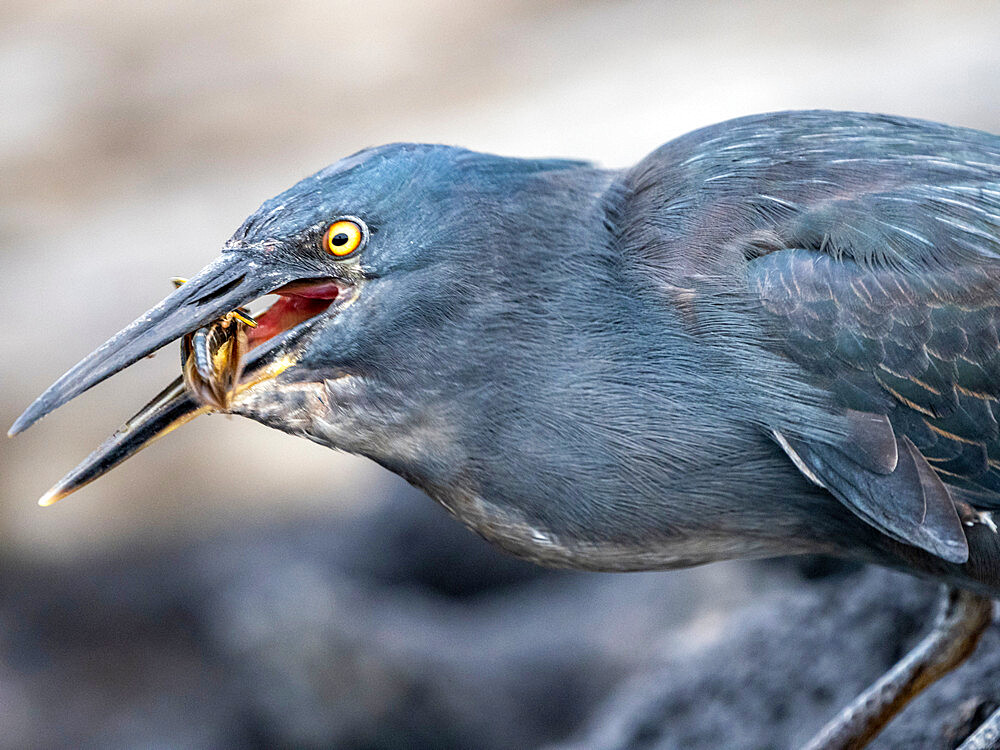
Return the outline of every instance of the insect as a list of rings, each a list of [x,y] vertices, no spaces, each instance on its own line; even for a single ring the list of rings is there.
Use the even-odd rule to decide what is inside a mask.
[[[240,307],[183,337],[181,347],[181,360],[184,384],[198,400],[216,410],[225,411],[229,409],[243,370],[243,360],[248,348],[247,328],[256,328],[258,324],[246,308]],[[188,280],[176,277],[170,280],[178,288]]]

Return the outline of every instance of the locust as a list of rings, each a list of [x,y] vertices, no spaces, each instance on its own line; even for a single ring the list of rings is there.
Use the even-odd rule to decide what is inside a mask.
[[[183,336],[181,346],[182,377],[178,377],[121,427],[83,462],[67,475],[39,500],[39,505],[48,506],[98,478],[155,440],[200,414],[213,411],[229,411],[238,390],[249,346],[249,330],[258,327],[258,323],[245,307],[240,307]],[[185,278],[171,278],[175,288],[187,283]]]
[[[181,345],[181,363],[184,384],[197,400],[215,410],[225,411],[229,409],[243,370],[244,357],[248,349],[247,328],[257,328],[257,322],[245,307],[240,307],[184,336]],[[176,289],[185,283],[187,279],[176,277],[170,279]]]

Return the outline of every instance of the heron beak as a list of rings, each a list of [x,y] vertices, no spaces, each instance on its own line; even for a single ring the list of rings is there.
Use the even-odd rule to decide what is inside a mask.
[[[42,507],[51,505],[98,478],[161,436],[208,410],[196,402],[186,388],[182,378],[178,378],[118,430],[96,450],[41,497],[38,502]]]
[[[333,280],[305,282],[291,270],[250,261],[238,252],[225,253],[157,305],[74,366],[42,394],[14,423],[8,434],[18,434],[55,409],[114,374],[169,343],[210,323],[265,294],[289,292],[261,318],[262,324],[254,330],[255,339],[235,389],[237,393],[275,376],[295,362],[288,354],[288,342],[277,335],[327,308],[340,291]],[[48,506],[107,472],[157,438],[213,408],[185,386],[183,378],[174,381],[77,467],[40,499],[40,504]]]
[[[207,324],[228,312],[292,280],[272,271],[248,275],[246,259],[235,253],[227,253],[205,268],[194,278],[110,339],[68,371],[51,386],[15,421],[8,434],[12,436],[21,432],[52,411],[121,370],[187,333]]]
[[[186,386],[183,378],[177,378],[77,466],[60,480],[38,500],[38,504],[44,507],[55,503],[102,476],[162,436],[203,414],[212,411],[212,407],[200,401]],[[274,359],[258,356],[250,367],[246,369],[236,392],[241,392],[263,381],[275,377],[295,362],[290,356],[279,356]]]

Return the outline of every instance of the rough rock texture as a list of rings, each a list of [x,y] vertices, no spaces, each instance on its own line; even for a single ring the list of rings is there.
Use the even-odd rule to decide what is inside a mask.
[[[902,575],[814,561],[719,565],[672,573],[604,575],[546,571],[503,556],[455,523],[433,504],[415,493],[389,501],[351,524],[314,521],[240,532],[188,545],[136,552],[63,568],[42,568],[4,559],[0,592],[0,747],[191,747],[481,748],[783,748],[796,746],[903,652],[925,628],[934,610],[936,587]],[[908,709],[876,747],[953,748],[1000,700],[1000,633],[994,627],[971,662]]]
[[[0,559],[0,747],[179,747],[496,748],[531,747],[569,735],[604,697],[644,660],[665,628],[696,615],[707,603],[693,592],[712,584],[723,604],[747,601],[750,594],[741,567],[705,568],[680,574],[596,575],[548,571],[501,554],[459,525],[425,497],[415,492],[385,502],[377,511],[352,523],[313,521],[239,532],[195,544],[136,552],[67,567],[42,568]]]
[[[828,719],[898,660],[927,630],[937,609],[937,588],[931,584],[883,570],[867,569],[809,585],[791,583],[785,591],[774,591],[742,611],[730,612],[717,627],[720,635],[707,646],[688,650],[681,641],[672,642],[653,666],[628,679],[589,720],[578,741],[558,745],[559,750],[664,750],[676,748],[794,748],[803,745]],[[937,750],[956,747],[1000,704],[1000,627],[991,626],[971,659],[912,702],[869,747]]]

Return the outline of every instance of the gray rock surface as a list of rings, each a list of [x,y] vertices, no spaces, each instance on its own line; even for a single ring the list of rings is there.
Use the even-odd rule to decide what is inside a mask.
[[[499,554],[414,491],[349,524],[313,521],[237,531],[195,543],[120,553],[69,567],[5,559],[0,588],[0,748],[136,747],[239,748],[257,747],[493,749],[547,747],[555,749],[794,748],[900,655],[926,629],[934,610],[936,586],[885,571],[803,560],[718,565],[669,573],[606,575],[546,571]],[[973,660],[907,709],[875,747],[953,748],[1000,700],[1000,632],[992,628]]]
[[[795,748],[804,744],[827,720],[898,660],[929,628],[937,608],[937,587],[900,574],[878,569],[866,569],[812,584],[790,582],[784,591],[774,591],[742,610],[727,613],[711,643],[691,650],[679,639],[664,650],[656,664],[629,678],[589,720],[578,741],[552,746],[552,750],[671,750],[675,748]],[[991,626],[970,660],[915,699],[869,747],[938,750],[957,747],[1000,703],[1000,627]]]

